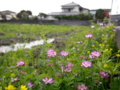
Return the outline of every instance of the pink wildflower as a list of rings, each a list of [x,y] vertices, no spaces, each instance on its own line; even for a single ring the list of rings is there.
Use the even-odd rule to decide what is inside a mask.
[[[46,65],[51,66],[55,63],[50,63]]]
[[[87,67],[85,68],[89,67],[92,67],[92,63],[86,60],[81,63],[81,67]]]
[[[42,82],[46,84],[49,84],[47,83],[52,84],[53,82],[53,81],[52,77],[48,79],[47,77],[46,77],[42,79]]]
[[[63,51],[59,54],[62,56],[68,56],[68,52],[64,51]]]
[[[107,40],[103,41],[106,42],[107,42]]]
[[[12,78],[12,82],[11,80],[12,84],[14,81],[19,81],[18,78]]]
[[[82,41],[77,41],[77,43],[81,44],[85,43]]]
[[[68,44],[69,48],[71,45],[72,44]]]
[[[85,59],[87,57],[81,56],[80,55],[80,59]]]
[[[97,57],[99,58],[101,55],[102,54],[98,51],[93,51],[89,56],[91,59]]]
[[[101,71],[99,75],[100,75],[101,78],[107,78],[105,79],[109,78],[109,73],[107,73],[103,71]]]
[[[77,90],[87,90],[87,86],[86,88],[85,84],[81,84],[83,85],[78,85],[77,88]]]
[[[116,32],[116,29],[112,30],[115,32]]]
[[[65,72],[69,72],[69,74],[72,70],[71,66],[70,68],[68,68],[64,69]]]
[[[92,24],[91,28],[95,28],[94,24],[93,26]]]
[[[75,77],[77,77],[77,73],[75,73]]]
[[[100,23],[100,26],[103,26],[103,23]]]
[[[93,38],[92,34],[87,34],[86,33],[85,38]]]
[[[47,52],[47,56],[50,57],[56,57],[56,53],[53,49],[49,49]]]
[[[94,56],[90,54],[89,56],[91,60],[92,58],[93,60]]]
[[[30,82],[28,82],[27,86],[28,84],[29,88],[33,87],[33,84]]]
[[[68,68],[74,65],[70,62],[71,63],[67,63],[66,68]]]
[[[70,62],[71,63],[67,63],[66,67],[67,68],[63,70],[66,72],[71,72],[72,71],[72,67],[70,67],[74,65]]]
[[[22,66],[26,65],[25,64],[25,62],[23,61],[18,61],[17,63],[17,67]]]

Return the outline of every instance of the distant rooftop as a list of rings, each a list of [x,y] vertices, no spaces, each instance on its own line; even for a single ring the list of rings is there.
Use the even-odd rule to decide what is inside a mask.
[[[60,5],[63,6],[75,6],[79,5],[79,4],[72,2],[64,5]]]
[[[4,10],[6,11],[0,11],[1,12],[8,12],[17,13],[9,10]]]
[[[111,11],[111,9],[102,9],[103,10]],[[90,11],[95,11],[99,9],[92,9]],[[100,8],[101,9],[101,8]]]

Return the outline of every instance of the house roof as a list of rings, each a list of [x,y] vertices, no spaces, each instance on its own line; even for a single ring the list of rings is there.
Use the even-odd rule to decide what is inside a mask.
[[[49,15],[54,16],[57,15],[78,15],[80,13],[78,12],[54,12],[46,14]]]
[[[97,11],[99,9],[91,9],[93,10],[89,10],[92,11]],[[111,9],[101,9],[104,10],[111,11]]]
[[[4,12],[16,13],[17,12],[9,11],[11,10],[7,10],[3,11],[0,11],[1,13]]]
[[[60,5],[63,6],[75,6],[79,5],[79,4],[72,2],[64,5]]]

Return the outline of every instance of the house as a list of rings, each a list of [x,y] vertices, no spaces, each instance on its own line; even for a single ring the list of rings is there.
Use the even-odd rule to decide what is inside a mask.
[[[4,11],[0,11],[0,16],[3,15],[4,15],[6,16],[6,20],[9,20],[14,17],[15,19],[16,17],[16,13],[12,11],[6,10]]]
[[[99,9],[92,9],[94,10],[90,10],[90,13],[94,15],[97,13],[95,12]],[[110,15],[111,10],[112,9],[101,9],[105,11],[106,10]]]
[[[72,3],[64,4],[66,5],[61,5],[62,9],[61,7],[62,11],[63,12],[54,12],[47,14],[47,15],[46,19],[49,20],[55,20],[54,16],[55,17],[57,15],[78,15],[80,13],[87,13],[88,14],[89,13],[89,9],[85,8],[84,8],[78,4],[73,2]]]
[[[91,12],[89,13],[93,14],[94,18],[95,18],[96,11],[99,9],[94,9],[89,11]],[[110,16],[111,9],[101,9],[108,12]]]

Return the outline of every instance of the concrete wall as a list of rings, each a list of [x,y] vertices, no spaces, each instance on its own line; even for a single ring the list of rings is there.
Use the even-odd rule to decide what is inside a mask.
[[[117,32],[116,39],[118,48],[120,51],[120,26],[118,27],[116,27]]]
[[[54,22],[58,25],[73,25],[82,26],[86,26],[90,25],[89,21],[87,20],[57,20]]]
[[[120,20],[120,14],[116,15],[111,15],[111,19],[112,21],[119,20]]]
[[[5,20],[7,21],[0,20],[0,22],[11,23],[31,23],[35,24],[33,23],[44,24],[49,24],[62,25],[71,25],[82,26],[86,26],[90,25],[89,21],[87,20]]]

